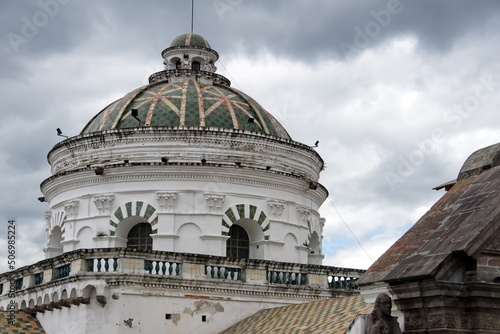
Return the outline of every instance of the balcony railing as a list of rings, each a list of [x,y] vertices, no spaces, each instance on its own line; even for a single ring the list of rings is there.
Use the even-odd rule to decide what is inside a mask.
[[[94,259],[89,259],[88,262],[88,271],[93,272],[117,272],[119,259],[117,258],[98,258]]]
[[[205,268],[205,272],[208,278],[218,279],[222,279],[232,281],[242,281],[242,270],[243,269],[239,268],[220,266],[213,266],[207,265]]]
[[[279,284],[302,285],[307,285],[307,274],[305,273],[296,272],[278,271],[268,271],[267,275],[267,279],[270,284]]]
[[[71,268],[71,264],[66,264],[56,268],[56,277],[57,279],[64,278],[68,276],[69,276]]]
[[[177,276],[175,277],[181,276],[181,263],[165,261],[144,260],[144,268],[147,273],[155,275],[172,276]]]
[[[34,285],[39,285],[43,283],[43,272],[38,273],[34,274]]]
[[[275,262],[262,260],[229,258],[196,254],[176,253],[157,251],[141,251],[122,248],[111,248],[107,249],[83,249],[70,252],[0,275],[0,305],[10,289],[17,294],[25,289],[44,289],[45,284],[53,286],[53,280],[61,280],[61,285],[75,277],[79,280],[98,279],[101,274],[104,280],[112,276],[117,280],[135,275],[142,276],[147,282],[149,278],[156,283],[171,279],[173,284],[181,279],[190,284],[248,284],[290,289],[294,291],[309,287],[316,289],[322,289],[324,294],[334,296],[354,294],[358,288],[356,282],[364,270],[341,268],[326,266]]]

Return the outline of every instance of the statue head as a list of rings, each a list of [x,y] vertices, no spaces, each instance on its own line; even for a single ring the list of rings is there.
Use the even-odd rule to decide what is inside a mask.
[[[380,293],[376,298],[375,303],[375,309],[378,308],[380,309],[382,313],[388,316],[392,315],[391,314],[392,304],[391,297],[384,293]]]

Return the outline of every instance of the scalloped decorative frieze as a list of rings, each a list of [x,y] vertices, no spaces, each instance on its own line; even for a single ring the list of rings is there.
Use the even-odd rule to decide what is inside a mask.
[[[205,196],[207,212],[212,213],[221,213],[223,203],[224,203],[225,199],[225,195],[221,194],[205,194]]]
[[[311,209],[307,207],[299,206],[296,208],[297,212],[298,221],[304,223],[308,222],[310,220],[311,214]]]
[[[310,215],[310,217],[308,221],[307,221],[309,232],[309,237],[315,232],[317,233],[320,238],[322,238],[323,231],[324,225],[326,220],[323,218],[319,218],[314,215]]]
[[[110,215],[111,209],[113,208],[113,204],[115,197],[114,195],[110,194],[104,194],[100,195],[96,195],[93,197],[93,201],[100,215]]]
[[[66,219],[76,219],[78,215],[79,205],[79,201],[75,200],[68,203],[64,204],[64,210],[66,217]]]
[[[286,204],[286,202],[285,201],[275,200],[268,200],[268,205],[270,208],[271,217],[274,219],[280,219],[285,208]]]
[[[178,193],[174,192],[156,192],[156,197],[160,208],[162,212],[175,212],[178,197]]]

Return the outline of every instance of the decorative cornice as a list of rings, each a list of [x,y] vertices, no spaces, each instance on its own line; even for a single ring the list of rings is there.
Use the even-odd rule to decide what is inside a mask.
[[[55,176],[45,180],[42,184],[42,191],[49,201],[57,195],[73,189],[102,184],[108,184],[120,182],[141,181],[155,181],[159,182],[163,181],[182,180],[213,181],[211,182],[247,185],[275,189],[292,192],[303,196],[307,181],[274,174],[276,180],[272,180],[267,172],[254,173],[253,175],[241,175],[242,171],[238,169],[239,175],[230,175],[222,169],[219,174],[215,173],[213,167],[208,174],[207,169],[201,170],[195,170],[191,173],[183,173],[168,171],[161,173],[157,173],[161,166],[138,166],[134,169],[130,166],[114,167],[115,175],[106,174],[102,176],[96,177],[92,171],[83,170],[79,172]],[[319,186],[317,190],[307,190],[313,201],[319,205],[323,202],[327,195],[327,190]]]
[[[109,161],[110,155],[103,149],[113,147],[115,159],[123,159],[123,155],[117,153],[120,149],[128,151],[127,155],[133,154],[133,148],[137,147],[142,154],[147,143],[151,144],[151,148],[156,148],[150,153],[157,157],[158,153],[156,146],[169,147],[172,143],[174,148],[180,143],[188,142],[192,145],[199,145],[203,147],[217,147],[221,149],[221,154],[211,151],[216,156],[227,156],[227,152],[233,151],[235,147],[245,145],[245,150],[234,150],[241,155],[254,155],[258,152],[267,157],[276,155],[294,162],[299,170],[305,167],[319,169],[313,173],[318,173],[323,161],[317,152],[308,146],[294,141],[268,135],[238,130],[197,127],[190,128],[179,127],[165,128],[148,128],[111,130],[87,134],[73,137],[58,144],[49,152],[49,160],[52,164],[54,174],[59,172],[58,160],[64,161],[65,169],[72,167],[68,164],[68,159],[74,160],[80,151],[85,156],[88,152],[96,150],[91,159],[87,160],[84,164],[98,160],[101,154]],[[272,169],[281,167],[270,165]]]

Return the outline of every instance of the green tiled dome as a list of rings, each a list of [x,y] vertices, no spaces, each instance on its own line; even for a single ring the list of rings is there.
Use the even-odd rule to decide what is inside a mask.
[[[191,33],[187,33],[179,36],[175,38],[172,42],[169,47],[187,47],[185,46],[200,47],[212,49],[210,45],[205,38],[199,35]]]
[[[185,79],[184,81],[169,83],[165,81],[156,82],[139,88],[127,94],[122,98],[112,103],[96,115],[82,130],[82,134],[99,131],[124,128],[145,127],[170,127],[181,126],[212,127],[247,130],[283,138],[290,139],[289,135],[281,124],[252,98],[238,90],[223,85],[204,85],[190,79]],[[138,109],[138,117],[141,123],[131,115],[131,109]]]

